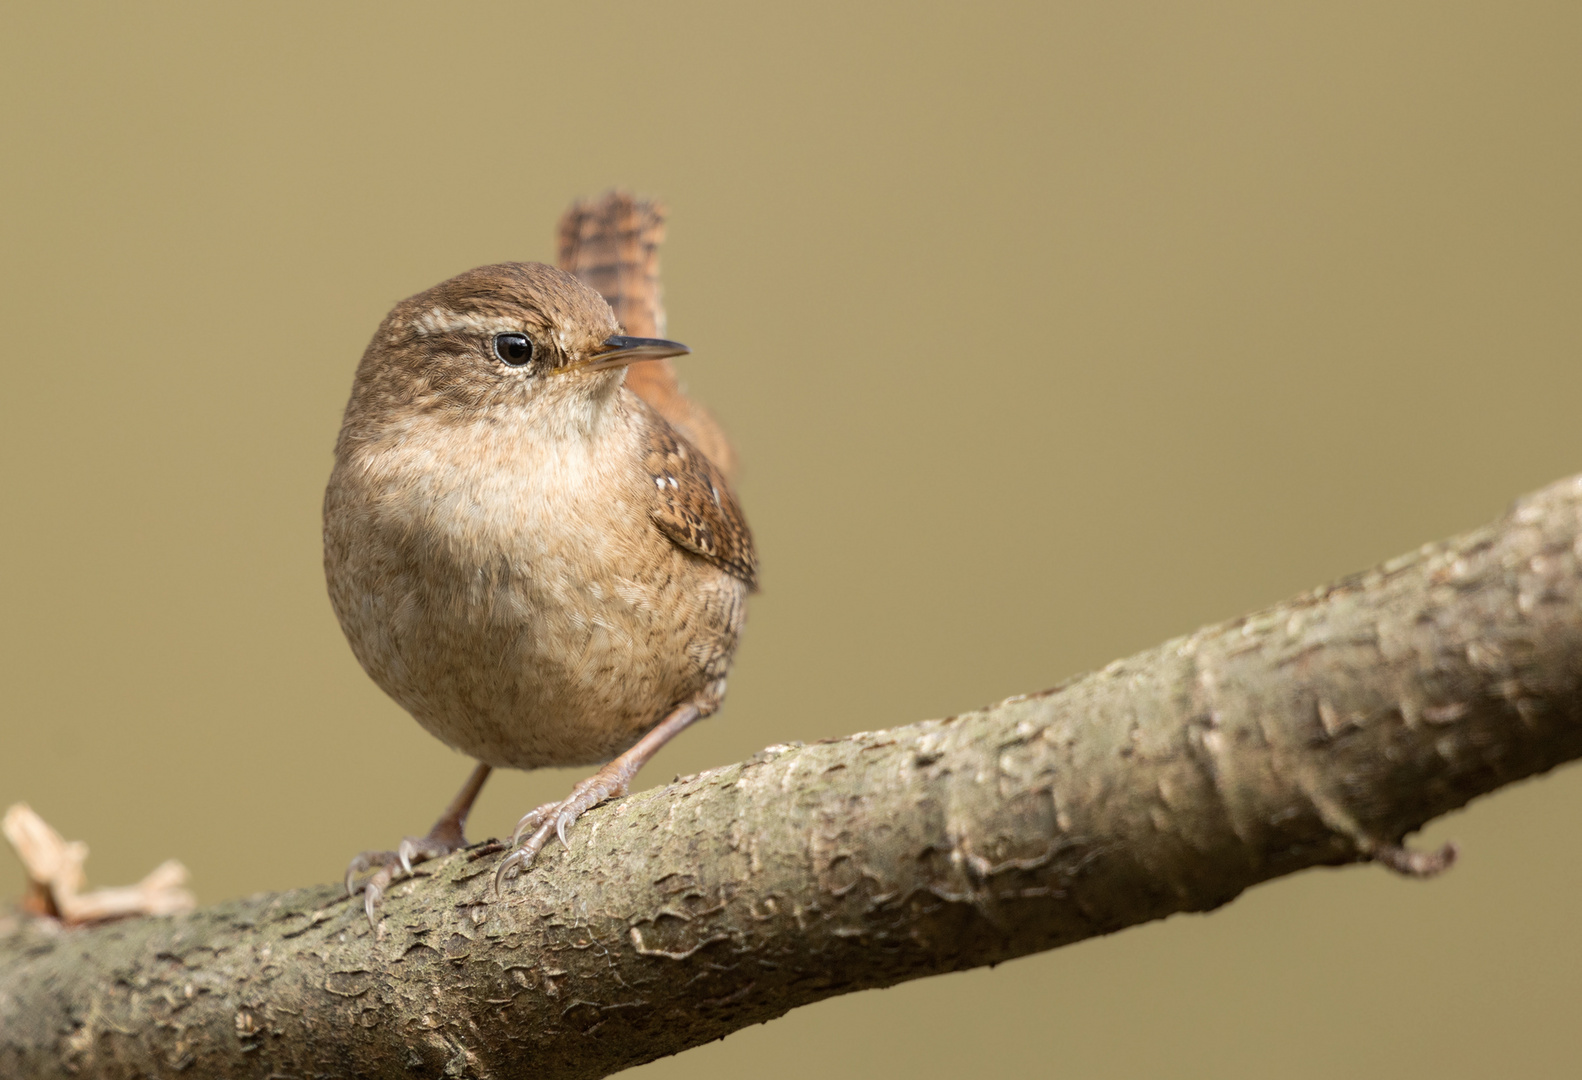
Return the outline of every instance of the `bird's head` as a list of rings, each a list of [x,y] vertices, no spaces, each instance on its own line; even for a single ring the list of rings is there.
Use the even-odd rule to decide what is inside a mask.
[[[369,344],[357,371],[349,413],[383,421],[438,412],[457,418],[495,408],[533,405],[582,409],[613,396],[629,363],[685,354],[690,350],[675,342],[621,336],[611,308],[597,292],[570,274],[540,263],[504,263],[472,269],[397,304]]]

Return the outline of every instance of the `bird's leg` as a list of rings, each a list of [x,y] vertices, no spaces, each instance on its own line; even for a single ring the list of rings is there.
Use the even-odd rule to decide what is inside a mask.
[[[365,895],[365,910],[371,924],[375,922],[375,913],[384,891],[396,880],[411,873],[413,864],[448,854],[468,845],[463,831],[470,811],[492,769],[489,765],[480,763],[425,837],[405,837],[395,851],[365,851],[356,856],[347,867],[345,878],[347,895],[355,895],[354,877],[370,869],[376,870],[363,884]]]
[[[625,795],[632,779],[642,766],[673,737],[706,714],[697,702],[690,702],[676,708],[629,749],[577,784],[566,799],[538,806],[520,820],[512,838],[512,851],[501,861],[495,876],[495,890],[498,897],[508,872],[526,870],[553,833],[566,846],[568,831],[582,813],[609,799]]]

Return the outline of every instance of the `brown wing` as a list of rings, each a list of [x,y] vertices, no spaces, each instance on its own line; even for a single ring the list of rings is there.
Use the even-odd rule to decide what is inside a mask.
[[[750,530],[722,472],[664,420],[652,415],[646,432],[645,467],[654,486],[650,515],[657,527],[679,547],[701,556],[757,590],[757,558]]]
[[[665,207],[656,200],[638,199],[626,192],[612,191],[596,199],[576,203],[564,214],[559,227],[559,266],[599,291],[611,306],[625,334],[644,337],[664,337],[665,323],[658,277],[658,248],[664,237]],[[641,397],[729,477],[735,474],[736,460],[733,448],[711,413],[685,394],[669,359],[636,363],[628,369],[625,385]]]

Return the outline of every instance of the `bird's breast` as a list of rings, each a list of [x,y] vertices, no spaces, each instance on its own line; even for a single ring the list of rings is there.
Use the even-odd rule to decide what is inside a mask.
[[[643,479],[632,466],[632,441],[618,425],[592,435],[547,433],[522,424],[498,422],[446,427],[429,435],[419,433],[374,457],[371,471],[379,476],[379,512],[385,533],[398,535],[415,559],[440,576],[463,573],[505,556],[527,568],[563,560],[615,568],[634,545],[648,539]]]
[[[734,580],[677,548],[649,521],[650,481],[640,465],[639,434],[617,424],[588,437],[552,437],[508,422],[426,432],[413,429],[382,446],[368,446],[339,460],[326,502],[326,565],[336,609],[359,658],[374,679],[435,734],[482,761],[517,766],[602,760],[630,743],[670,705],[723,673],[740,624],[742,589]]]

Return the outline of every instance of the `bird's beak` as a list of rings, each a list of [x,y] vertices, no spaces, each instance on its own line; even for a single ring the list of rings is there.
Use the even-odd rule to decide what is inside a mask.
[[[605,340],[598,349],[579,363],[569,365],[561,370],[576,368],[589,371],[600,371],[625,366],[638,361],[661,359],[688,354],[690,350],[686,345],[663,339],[642,338],[617,335]]]

